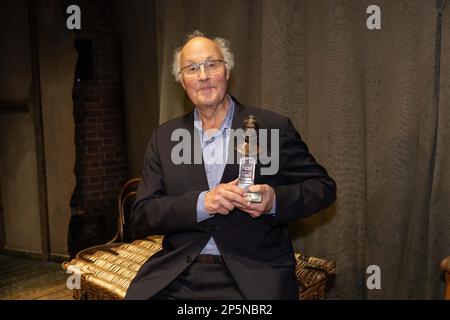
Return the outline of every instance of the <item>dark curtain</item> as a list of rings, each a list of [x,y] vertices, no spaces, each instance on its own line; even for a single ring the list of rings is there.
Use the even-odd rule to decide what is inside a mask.
[[[245,103],[277,111],[290,117],[318,161],[326,167],[338,184],[338,200],[332,207],[307,219],[299,220],[291,225],[296,249],[307,255],[329,258],[337,262],[337,273],[334,284],[328,294],[328,298],[371,299],[437,299],[443,297],[443,278],[439,271],[439,261],[450,253],[450,161],[448,149],[450,142],[450,5],[441,10],[442,23],[440,27],[438,6],[435,0],[377,0],[381,10],[381,30],[368,30],[366,26],[366,9],[373,1],[283,0],[216,0],[155,0],[160,108],[160,122],[181,115],[190,108],[184,93],[170,73],[173,50],[178,46],[186,33],[198,29],[212,36],[221,36],[231,41],[237,65],[232,72],[229,92]],[[367,268],[375,264],[381,269],[381,290],[368,290],[366,286]]]

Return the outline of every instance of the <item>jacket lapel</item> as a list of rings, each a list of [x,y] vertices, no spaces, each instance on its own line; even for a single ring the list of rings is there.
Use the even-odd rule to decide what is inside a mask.
[[[186,121],[184,127],[188,129],[190,133],[191,139],[191,150],[193,151],[191,154],[191,165],[187,164],[184,170],[187,174],[186,178],[195,190],[208,190],[209,186],[205,170],[199,135],[197,131],[194,126],[194,112],[192,112],[186,117]],[[183,177],[178,177],[181,179]]]
[[[239,177],[239,173],[238,154],[235,147],[237,143],[236,138],[234,143],[230,140],[234,137],[231,135],[228,147],[228,160],[226,165],[221,179],[221,183],[227,183],[234,180]],[[233,96],[232,98],[235,103],[235,109],[231,126],[233,130],[237,129],[242,127],[244,119],[249,115],[245,107],[240,104]]]

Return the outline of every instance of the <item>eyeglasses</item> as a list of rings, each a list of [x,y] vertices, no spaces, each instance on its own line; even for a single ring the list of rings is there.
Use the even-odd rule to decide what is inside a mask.
[[[223,63],[225,64],[226,62],[222,60],[208,60],[201,63],[192,64],[182,68],[179,73],[183,73],[186,77],[195,77],[199,75],[200,74],[201,66],[203,66],[206,73],[216,73],[220,71]]]

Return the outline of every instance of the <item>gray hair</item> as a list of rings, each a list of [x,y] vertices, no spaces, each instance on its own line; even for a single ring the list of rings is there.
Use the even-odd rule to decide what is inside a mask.
[[[184,45],[189,41],[194,38],[199,37],[203,37],[211,40],[215,42],[218,46],[225,62],[225,66],[227,71],[231,71],[234,66],[234,56],[231,51],[230,44],[226,39],[220,37],[212,38],[208,37],[207,35],[200,31],[197,30],[187,35],[183,45],[176,49],[173,56],[172,69],[172,73],[175,78],[175,82],[180,82],[180,63],[181,51]]]

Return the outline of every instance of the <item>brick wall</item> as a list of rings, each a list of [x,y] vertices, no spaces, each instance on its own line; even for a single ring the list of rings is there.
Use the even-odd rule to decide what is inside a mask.
[[[72,206],[78,210],[85,211],[91,221],[97,221],[98,226],[91,232],[101,239],[106,239],[112,235],[115,227],[115,219],[117,212],[117,197],[121,187],[128,178],[128,166],[122,94],[120,48],[119,36],[114,19],[114,14],[111,1],[96,0],[98,1],[70,1],[70,4],[77,4],[81,10],[81,30],[74,31],[77,39],[92,40],[93,46],[93,80],[75,81],[73,93],[74,107],[76,154],[75,172],[76,176],[76,187],[72,199]],[[98,216],[98,220],[92,219]]]

